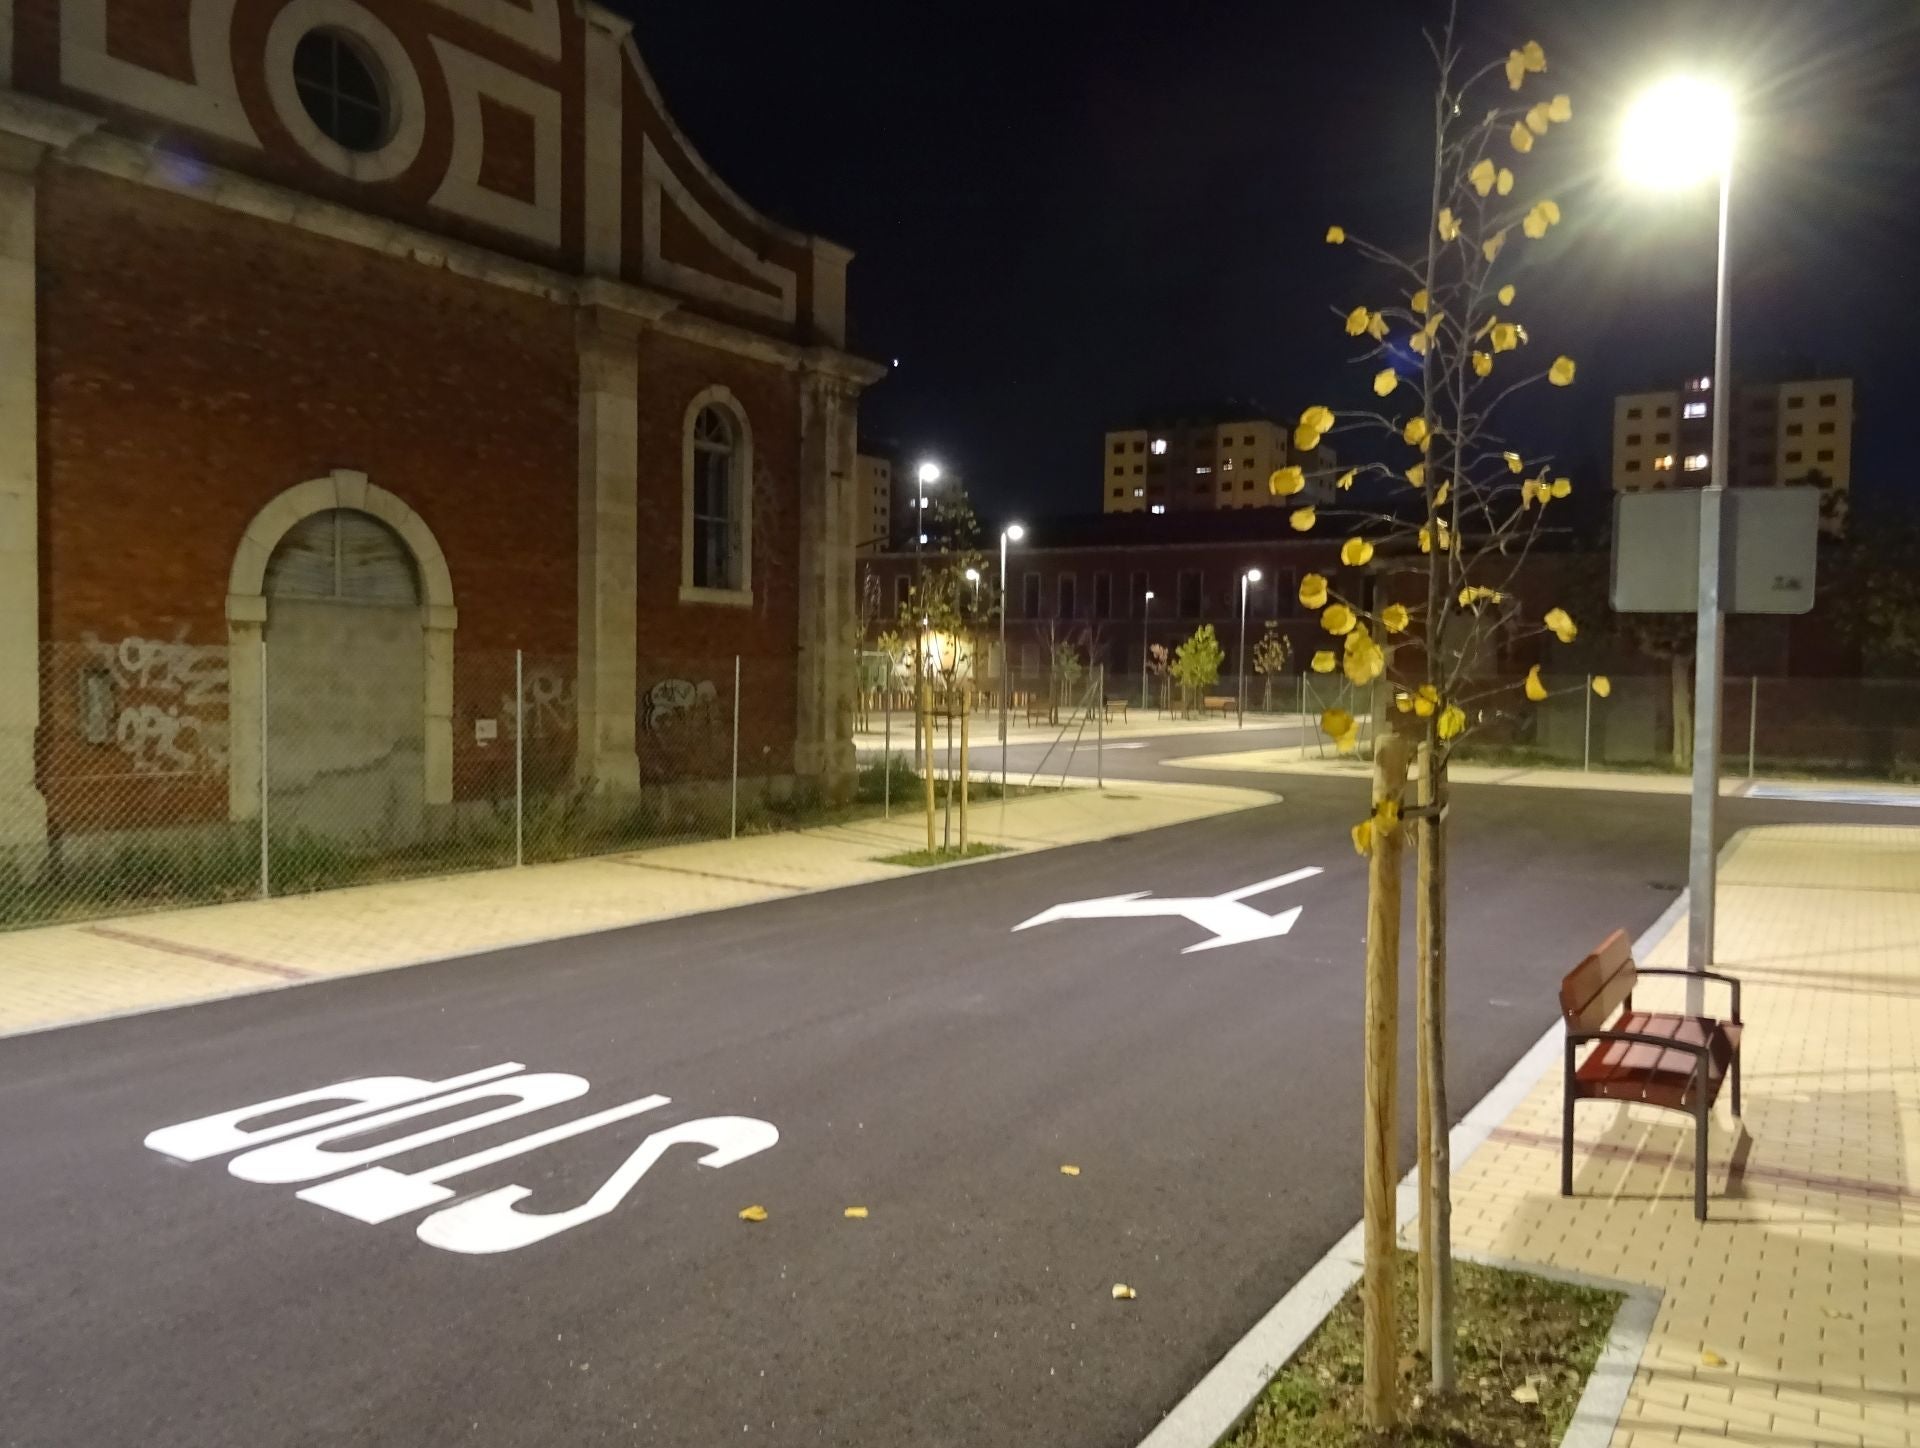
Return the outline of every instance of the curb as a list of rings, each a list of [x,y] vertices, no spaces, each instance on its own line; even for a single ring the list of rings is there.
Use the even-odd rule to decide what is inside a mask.
[[[1239,1424],[1274,1377],[1361,1276],[1365,1224],[1357,1221],[1139,1443],[1139,1448],[1216,1448]],[[1656,1290],[1460,1254],[1462,1259],[1628,1293],[1561,1448],[1603,1448],[1617,1423],[1661,1298]],[[1557,1020],[1449,1133],[1451,1162],[1459,1169],[1560,1060],[1565,1025]],[[1642,958],[1675,927],[1688,908],[1689,893],[1683,890],[1635,942],[1635,958]],[[1402,1231],[1418,1218],[1417,1167],[1402,1177],[1396,1192],[1396,1221]],[[1738,834],[1723,849],[1723,857],[1740,840]]]

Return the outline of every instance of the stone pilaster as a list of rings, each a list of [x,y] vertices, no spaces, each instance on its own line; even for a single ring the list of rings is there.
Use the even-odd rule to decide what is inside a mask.
[[[853,536],[857,385],[845,377],[809,369],[801,375],[801,435],[798,663],[795,768],[798,775],[817,780],[831,799],[850,794],[856,772],[852,725],[854,587]]]
[[[613,791],[636,791],[640,785],[636,747],[637,683],[637,634],[638,322],[606,308],[588,305],[578,315],[579,401],[578,496],[578,743],[575,777]]]

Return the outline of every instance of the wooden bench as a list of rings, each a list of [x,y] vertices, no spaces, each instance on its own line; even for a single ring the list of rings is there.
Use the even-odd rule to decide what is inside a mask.
[[[1128,715],[1129,703],[1127,699],[1119,697],[1109,697],[1104,700],[1104,710],[1107,721],[1112,723],[1117,717],[1120,722],[1126,722]]]
[[[1574,1107],[1581,1099],[1602,1099],[1658,1106],[1692,1115],[1695,1125],[1695,1216],[1705,1221],[1709,1116],[1723,1084],[1730,1080],[1733,1115],[1740,1117],[1739,1051],[1741,1030],[1739,981],[1720,973],[1636,967],[1625,932],[1617,931],[1563,979],[1559,994],[1567,1031],[1562,1156],[1561,1195],[1572,1196]],[[1640,976],[1703,978],[1731,988],[1731,1019],[1634,1010],[1632,994]],[[1593,1048],[1576,1064],[1582,1046]]]
[[[1204,709],[1208,712],[1228,712],[1235,708],[1235,699],[1229,696],[1207,696],[1202,700]]]
[[[1052,702],[1044,697],[1029,695],[1025,703],[1025,718],[1028,725],[1055,723]]]

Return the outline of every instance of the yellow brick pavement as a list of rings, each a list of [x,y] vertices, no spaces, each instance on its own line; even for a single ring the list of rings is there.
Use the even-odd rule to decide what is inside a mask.
[[[1505,1258],[1660,1286],[1666,1296],[1613,1444],[1618,1448],[1679,1444],[1920,1448],[1920,829],[1795,825],[1745,833],[1721,863],[1718,966],[1744,981],[1744,1147],[1723,1098],[1715,1122],[1712,1220],[1701,1225],[1691,1215],[1691,1125],[1675,1114],[1589,1102],[1579,1108],[1574,1199],[1558,1196],[1561,1071],[1556,1065],[1457,1174],[1454,1221],[1461,1246]],[[1684,920],[1654,950],[1648,964],[1684,965]],[[1678,985],[1649,983],[1635,1004],[1677,1000]]]

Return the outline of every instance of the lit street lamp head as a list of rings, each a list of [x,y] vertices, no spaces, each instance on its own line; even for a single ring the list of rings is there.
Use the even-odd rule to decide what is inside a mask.
[[[1245,577],[1249,583],[1257,583],[1261,581],[1263,576],[1261,570],[1257,568],[1247,570]]]
[[[942,468],[936,463],[929,460],[918,465],[916,476],[919,483],[923,485],[931,485],[937,483],[942,475]]]
[[[1683,189],[1721,175],[1731,160],[1736,128],[1733,101],[1724,87],[1696,77],[1678,76],[1654,84],[1634,101],[1623,120],[1618,157],[1621,171],[1634,184],[1657,189]]]
[[[1007,526],[1003,535],[1009,542],[1018,542],[1023,539],[1026,531],[1023,525],[1018,523],[1014,523]]]
[[[964,578],[970,583],[977,584],[981,581],[981,575],[978,569],[970,567],[965,570]]]

